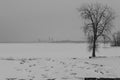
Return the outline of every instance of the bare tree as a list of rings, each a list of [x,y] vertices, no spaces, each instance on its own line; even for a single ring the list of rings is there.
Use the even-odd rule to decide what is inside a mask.
[[[90,4],[84,5],[80,8],[78,8],[78,10],[82,18],[83,20],[84,18],[84,30],[85,36],[86,34],[88,38],[88,42],[90,43],[89,49],[93,51],[92,53],[92,57],[96,57],[96,54],[95,53],[98,45],[98,41],[105,40],[103,41],[108,40],[110,39],[108,35],[109,34],[111,33],[111,28],[113,27],[113,23],[114,17],[115,19],[114,13],[112,9],[106,5],[98,4],[100,3],[96,3],[94,4]]]
[[[120,31],[119,31],[115,33],[111,36],[113,37],[112,46],[120,46]]]

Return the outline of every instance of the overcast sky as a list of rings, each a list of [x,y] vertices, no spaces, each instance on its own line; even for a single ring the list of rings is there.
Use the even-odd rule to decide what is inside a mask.
[[[82,20],[81,22],[80,17],[76,8],[78,8],[84,3],[90,3],[99,2],[104,4],[108,4],[108,6],[112,7],[116,12],[117,18],[115,24],[116,28],[119,24],[120,18],[119,19],[120,9],[120,0],[0,0],[0,42],[27,42],[36,41],[40,38],[42,40],[48,40],[49,38],[50,37],[54,39],[55,40],[83,40],[84,37],[81,29],[82,25]],[[117,28],[118,31],[119,28]]]

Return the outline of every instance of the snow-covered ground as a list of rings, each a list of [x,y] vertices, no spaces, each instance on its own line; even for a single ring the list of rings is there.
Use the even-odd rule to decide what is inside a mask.
[[[87,44],[67,44],[69,43],[63,44],[54,44],[48,43],[50,44],[46,44],[40,43],[42,44],[0,44],[0,56],[1,54],[0,63],[0,80],[46,80],[50,79],[61,80],[81,80],[85,77],[101,77],[120,78],[120,57],[119,51],[120,53],[120,48],[113,48],[107,45],[100,45],[100,47],[97,53],[96,52],[97,56],[107,56],[105,57],[101,57],[90,59],[87,57],[91,55],[91,52],[88,52],[87,48]],[[10,60],[4,59],[8,57],[12,57],[16,59]]]
[[[58,43],[60,44],[52,43],[38,43],[40,44],[34,43],[30,43],[32,44],[27,43],[23,44],[25,43],[18,43],[20,44],[12,43],[14,44],[10,43],[6,44],[8,43],[3,44],[5,43],[2,44],[1,42],[0,47],[0,57],[63,57],[61,58],[66,57],[64,58],[69,57],[79,57],[84,58],[82,57],[87,57],[91,56],[91,52],[88,51],[88,44],[84,44],[83,42],[83,44],[71,43],[64,43],[66,44]],[[110,45],[105,45],[104,47],[103,43],[98,50],[96,54],[98,56],[119,56],[120,54],[119,55],[120,48],[112,48],[108,46]]]
[[[98,78],[102,77],[107,78],[120,78],[120,57],[111,57],[107,58],[103,58],[89,59],[71,58],[40,58],[33,60],[28,59],[14,60],[0,60],[0,80],[4,80],[12,78],[14,78],[13,80],[32,80],[46,80],[50,79],[61,80],[81,80],[85,77],[94,77]]]

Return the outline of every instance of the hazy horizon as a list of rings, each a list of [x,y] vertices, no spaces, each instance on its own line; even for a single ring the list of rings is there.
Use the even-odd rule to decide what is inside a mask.
[[[98,2],[99,3],[106,4],[111,7],[115,11],[116,15],[115,26],[116,28],[113,30],[120,30],[119,25],[120,16],[119,18],[120,11],[119,7],[120,7],[119,3],[120,1],[118,0],[8,0],[0,0],[0,12],[1,10],[0,17],[0,43],[5,42],[38,42],[39,40],[42,41],[53,40],[57,41],[64,40],[70,40],[77,41],[81,40],[84,41],[85,39],[84,34],[81,27],[84,26],[81,24],[83,24],[79,14],[76,8],[78,8],[85,3],[94,3]]]

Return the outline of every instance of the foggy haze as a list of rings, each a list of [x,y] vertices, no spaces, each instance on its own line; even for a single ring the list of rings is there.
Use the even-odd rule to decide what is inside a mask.
[[[80,16],[76,8],[78,8],[84,3],[93,3],[98,2],[104,4],[106,4],[115,10],[116,14],[117,14],[117,18],[115,22],[115,27],[119,30],[118,26],[119,28],[119,15],[120,11],[119,6],[120,1],[118,0],[0,0],[0,42],[35,42],[39,40],[37,39],[44,40],[49,40],[49,38],[53,38],[53,40],[83,40],[85,39],[84,34],[82,31],[82,21],[80,18]]]

